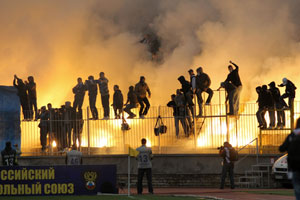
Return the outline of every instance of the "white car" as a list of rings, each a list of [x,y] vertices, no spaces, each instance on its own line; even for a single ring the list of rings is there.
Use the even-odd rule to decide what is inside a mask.
[[[279,182],[283,184],[290,184],[291,182],[288,177],[288,170],[287,157],[287,153],[276,160],[272,168],[272,172],[274,176],[274,179]]]

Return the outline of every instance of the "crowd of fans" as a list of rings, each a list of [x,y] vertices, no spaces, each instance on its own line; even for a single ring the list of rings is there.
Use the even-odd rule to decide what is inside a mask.
[[[270,129],[277,128],[285,128],[285,115],[284,111],[288,109],[293,110],[296,86],[289,80],[283,77],[282,83],[278,87],[285,87],[285,93],[281,96],[280,91],[276,86],[274,81],[268,84],[269,88],[265,85],[260,86],[256,87],[256,92],[258,93],[258,97],[257,101],[258,105],[258,110],[256,114],[259,125],[258,127],[262,129],[266,129],[267,125],[265,118],[265,113],[268,111],[270,122],[269,127]],[[277,126],[275,123],[275,112],[277,112]],[[288,98],[288,106],[283,99]]]

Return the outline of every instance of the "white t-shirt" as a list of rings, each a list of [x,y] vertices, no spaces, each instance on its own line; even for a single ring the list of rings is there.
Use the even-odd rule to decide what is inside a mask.
[[[82,156],[82,152],[76,150],[72,150],[68,152],[67,153],[67,165],[80,165],[81,163]]]
[[[139,155],[137,156],[138,164],[138,168],[144,168],[142,169],[148,168],[152,168],[152,162],[151,164],[152,155],[152,151],[150,147],[143,146],[143,145],[135,150],[139,151]]]

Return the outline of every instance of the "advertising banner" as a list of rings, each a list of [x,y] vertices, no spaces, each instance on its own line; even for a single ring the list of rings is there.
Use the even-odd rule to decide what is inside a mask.
[[[116,193],[116,165],[76,165],[72,166],[28,166],[0,167],[0,196],[20,196],[29,195],[27,196],[36,195],[94,195],[98,193]]]

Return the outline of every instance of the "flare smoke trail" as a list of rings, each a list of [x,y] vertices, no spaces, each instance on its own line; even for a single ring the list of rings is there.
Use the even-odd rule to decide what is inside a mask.
[[[11,85],[14,73],[25,80],[28,75],[33,75],[37,83],[39,107],[53,101],[54,106],[58,106],[67,100],[73,101],[71,90],[79,76],[85,80],[90,75],[94,75],[97,79],[100,71],[104,71],[110,81],[109,85],[111,93],[114,84],[118,84],[125,96],[129,86],[138,82],[140,75],[145,75],[152,92],[151,105],[164,105],[169,99],[171,94],[180,86],[177,77],[184,74],[188,78],[187,69],[203,66],[205,72],[209,74],[212,80],[212,88],[216,89],[228,74],[227,67],[229,59],[235,62],[240,66],[240,75],[244,86],[242,96],[244,101],[251,101],[257,99],[254,88],[258,85],[267,84],[274,80],[278,85],[284,76],[294,82],[299,88],[300,79],[298,67],[300,63],[300,55],[299,36],[300,26],[299,20],[300,3],[295,0],[267,0],[263,1],[257,0],[248,1],[234,0],[219,1],[215,0],[151,0],[115,0],[111,1],[99,0],[46,0],[42,1],[34,0],[19,1],[13,0],[0,0],[0,51],[1,85]],[[154,31],[161,40],[161,48],[164,58],[162,63],[154,63],[150,61],[146,46],[138,42],[147,31]],[[98,98],[97,107],[101,106]]]

